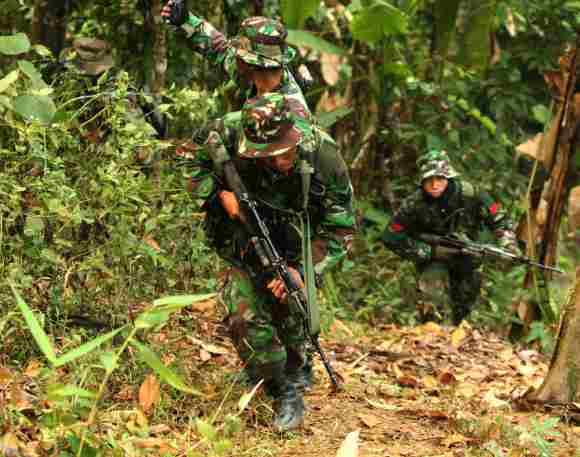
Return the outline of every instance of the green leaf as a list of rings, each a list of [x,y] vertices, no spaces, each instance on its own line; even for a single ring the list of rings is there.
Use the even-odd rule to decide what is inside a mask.
[[[96,393],[87,390],[73,385],[55,385],[53,386],[49,386],[47,390],[48,397],[54,399],[66,397],[96,398]]]
[[[19,60],[18,63],[19,68],[29,77],[33,84],[35,89],[42,89],[48,87],[46,83],[43,81],[42,76],[38,70],[34,66],[31,62],[24,60]]]
[[[281,0],[280,3],[282,16],[284,20],[284,24],[289,28],[292,29],[302,28],[306,19],[307,18],[314,15],[317,11],[320,5],[320,0]]]
[[[159,307],[167,305],[172,305],[176,306],[185,307],[197,302],[206,301],[213,298],[218,294],[212,293],[206,294],[182,295],[163,297],[152,302],[155,307]]]
[[[20,73],[19,70],[13,70],[4,77],[5,78],[0,79],[0,93],[3,92],[18,79]]]
[[[169,311],[155,310],[149,310],[139,315],[135,321],[135,327],[139,329],[146,329],[154,327],[161,324],[165,322],[169,319],[170,313]]]
[[[14,101],[14,111],[21,115],[25,119],[29,121],[39,121],[45,124],[49,124],[52,120],[56,111],[56,108],[51,98],[47,96],[25,95],[19,95]]]
[[[130,343],[137,348],[139,352],[139,357],[157,373],[162,380],[178,390],[198,396],[203,396],[202,393],[186,385],[186,383],[182,380],[180,376],[164,365],[157,355],[148,347],[134,340]]]
[[[214,442],[217,438],[217,431],[215,427],[211,424],[203,420],[198,418],[196,421],[196,427],[199,434],[209,442]]]
[[[255,385],[251,391],[243,394],[238,403],[238,412],[241,414],[246,408],[252,399],[255,395],[257,391],[263,383],[263,379],[262,379]]]
[[[55,363],[55,367],[58,367],[70,362],[91,352],[105,342],[111,339],[122,330],[126,327],[125,326],[118,329],[112,331],[104,335],[99,336],[76,348],[57,358]]]
[[[54,365],[56,361],[56,355],[53,347],[47,335],[31,309],[23,300],[13,284],[9,283],[16,300],[17,304],[24,317],[26,323],[38,346],[50,363]]]
[[[532,109],[532,113],[535,120],[544,125],[551,119],[551,113],[549,109],[544,105],[538,104],[539,105],[535,105]]]
[[[117,357],[115,353],[110,351],[100,354],[99,358],[101,362],[101,363],[107,372],[109,373],[115,370],[117,366]]]
[[[376,42],[387,36],[407,32],[408,20],[406,16],[402,11],[390,4],[381,0],[377,0],[375,3],[358,11],[351,23],[351,31],[354,38],[365,42],[372,43]]]
[[[288,30],[287,42],[292,45],[298,47],[304,47],[312,49],[316,51],[322,52],[330,54],[345,55],[347,51],[317,36],[310,32],[302,30]]]
[[[333,125],[339,120],[349,115],[353,110],[352,108],[342,107],[329,112],[324,112],[318,115],[317,116],[318,122],[321,127],[327,129]]]
[[[0,53],[7,55],[15,55],[25,53],[29,51],[31,46],[28,37],[23,33],[18,33],[14,35],[10,35],[0,36]]]

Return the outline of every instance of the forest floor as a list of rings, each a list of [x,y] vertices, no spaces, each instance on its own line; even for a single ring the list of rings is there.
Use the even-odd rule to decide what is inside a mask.
[[[271,402],[265,394],[239,382],[240,364],[212,302],[201,302],[183,311],[158,332],[149,336],[149,345],[162,355],[163,362],[179,369],[185,380],[201,394],[194,396],[178,392],[166,384],[160,385],[152,372],[129,369],[109,386],[91,442],[107,442],[111,452],[82,453],[87,456],[107,455],[204,456],[353,457],[446,456],[580,456],[580,431],[571,413],[563,417],[562,412],[524,410],[518,399],[529,389],[539,386],[547,371],[549,361],[535,350],[516,347],[497,335],[472,328],[465,321],[460,327],[445,327],[432,322],[416,327],[370,326],[337,320],[320,341],[334,367],[345,380],[342,391],[333,394],[321,362],[315,360],[316,384],[305,396],[307,410],[304,427],[291,433],[277,434],[269,426],[272,416]],[[33,422],[50,408],[50,403],[35,396],[39,362],[33,359],[24,369],[0,368],[0,399],[19,406],[29,420],[2,424],[4,437],[0,444],[0,454],[15,456],[73,455],[71,449],[51,447],[45,421]],[[59,376],[66,382],[67,371],[63,370]],[[64,433],[53,428],[52,445],[55,435]],[[7,452],[18,448],[22,454]]]

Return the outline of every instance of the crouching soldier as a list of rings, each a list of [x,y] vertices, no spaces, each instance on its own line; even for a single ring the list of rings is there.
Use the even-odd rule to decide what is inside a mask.
[[[248,374],[252,381],[265,380],[266,389],[278,402],[274,425],[279,430],[292,430],[302,424],[304,412],[303,388],[313,380],[306,349],[307,337],[302,318],[294,312],[288,301],[288,292],[281,279],[266,269],[243,222],[247,217],[234,194],[225,182],[216,162],[209,160],[208,150],[215,158],[216,151],[232,160],[252,200],[256,202],[257,211],[266,224],[276,250],[286,261],[294,283],[304,287],[304,274],[308,264],[303,257],[303,241],[312,237],[313,270],[319,276],[346,255],[354,232],[355,220],[352,188],[346,166],[334,141],[325,133],[314,126],[304,106],[296,100],[278,93],[272,93],[247,101],[242,109],[241,129],[219,129],[211,132],[204,153],[197,157],[198,168],[193,176],[195,196],[205,200],[206,230],[209,242],[231,266],[221,297],[227,309],[231,337]]]
[[[485,226],[493,232],[500,246],[514,253],[518,250],[511,224],[497,202],[488,194],[461,178],[451,165],[445,151],[432,150],[418,160],[420,175],[419,189],[405,199],[383,235],[383,242],[401,258],[414,261],[418,275],[419,311],[424,321],[438,316],[443,309],[448,294],[452,309],[452,321],[457,325],[468,316],[480,294],[481,280],[481,261],[476,257],[464,254],[460,250],[422,241],[420,237],[427,235],[450,236],[469,241],[478,241],[481,229]]]

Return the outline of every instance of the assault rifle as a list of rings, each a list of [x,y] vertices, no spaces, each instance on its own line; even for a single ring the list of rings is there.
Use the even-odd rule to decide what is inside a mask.
[[[318,334],[313,332],[309,316],[309,303],[300,285],[296,283],[290,272],[286,261],[278,252],[271,239],[268,227],[260,216],[256,202],[249,194],[232,160],[224,154],[218,152],[210,147],[212,158],[217,169],[222,172],[226,182],[235,195],[240,205],[242,216],[240,220],[250,237],[250,241],[264,269],[277,275],[284,283],[289,299],[289,304],[294,307],[294,311],[302,318],[304,329],[308,336],[312,345],[320,356],[332,384],[333,390],[337,391],[340,387],[338,378],[321,347],[318,338]]]
[[[564,273],[562,270],[536,262],[529,258],[524,256],[519,256],[508,251],[492,245],[484,244],[461,240],[450,236],[441,236],[430,234],[422,234],[417,237],[422,241],[434,246],[438,245],[443,247],[452,248],[458,251],[458,253],[479,258],[490,258],[507,260],[513,263],[522,264],[562,274]]]

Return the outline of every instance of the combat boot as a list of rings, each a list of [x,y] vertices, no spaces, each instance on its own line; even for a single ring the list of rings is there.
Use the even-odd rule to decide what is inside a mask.
[[[280,387],[279,395],[276,399],[277,405],[277,411],[274,420],[274,427],[280,432],[292,430],[301,426],[303,422],[305,409],[304,404],[303,395],[292,382],[286,379]]]
[[[292,430],[297,428],[302,424],[304,417],[304,406],[303,393],[297,389],[295,383],[288,378],[284,372],[284,365],[281,364],[274,370],[272,378],[265,383],[267,393],[274,398],[276,405],[276,414],[274,420],[274,427],[280,432]]]

